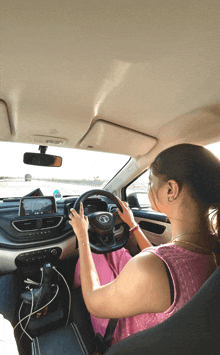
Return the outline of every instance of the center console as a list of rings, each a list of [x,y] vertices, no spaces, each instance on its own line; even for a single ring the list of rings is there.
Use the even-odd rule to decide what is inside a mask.
[[[70,314],[69,313],[71,300],[70,291],[65,284],[63,275],[50,263],[45,263],[39,271],[41,278],[40,282],[37,282],[28,278],[24,281],[26,286],[20,297],[21,301],[21,306],[19,312],[19,323],[21,320],[21,329],[25,334],[31,338],[33,338],[58,327],[65,326],[68,322]],[[69,307],[67,306],[69,302]],[[26,327],[24,332],[24,327]]]
[[[27,285],[24,291],[21,295],[21,306],[19,312],[19,317],[18,321],[21,322],[21,329],[19,332],[19,338],[25,336],[26,343],[26,335],[30,340],[32,355],[47,355],[51,354],[68,355],[89,355],[94,353],[95,343],[85,344],[84,337],[86,336],[82,332],[87,333],[87,328],[88,324],[86,320],[83,330],[76,325],[75,320],[76,312],[81,319],[83,316],[83,308],[81,307],[82,297],[77,297],[78,291],[73,298],[76,301],[72,304],[70,291],[65,283],[63,275],[50,263],[45,263],[39,271],[41,274],[41,278],[40,282],[36,282],[28,278],[24,281]],[[72,315],[69,314],[72,307]]]
[[[15,263],[17,267],[28,267],[34,265],[41,266],[46,262],[50,262],[52,263],[58,260],[62,252],[61,248],[57,247],[52,247],[54,248],[48,248],[37,250],[38,251],[25,252],[18,255],[15,260]]]
[[[64,355],[90,355],[83,341],[81,336],[75,323],[72,323],[62,328],[54,330],[56,331],[47,333],[43,335],[33,339],[32,346],[32,355],[47,355],[51,354],[51,355],[55,354]]]

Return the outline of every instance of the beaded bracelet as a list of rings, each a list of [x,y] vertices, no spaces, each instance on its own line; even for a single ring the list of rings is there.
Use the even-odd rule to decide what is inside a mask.
[[[78,249],[83,246],[89,245],[90,247],[90,244],[88,243],[82,243],[82,244],[78,246]]]
[[[139,225],[137,225],[129,229],[130,233],[130,237],[129,235],[130,238],[134,232],[140,228]]]

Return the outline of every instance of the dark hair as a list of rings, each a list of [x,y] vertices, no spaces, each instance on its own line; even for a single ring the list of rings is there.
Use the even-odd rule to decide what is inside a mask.
[[[218,227],[220,227],[220,160],[212,153],[207,149],[202,146],[190,144],[180,144],[171,147],[159,153],[150,167],[153,174],[160,178],[164,183],[171,179],[175,180],[179,185],[180,189],[182,188],[183,184],[187,186],[193,198],[200,203],[201,206],[206,210],[211,209],[216,210]],[[218,228],[218,233],[220,237],[220,228]]]

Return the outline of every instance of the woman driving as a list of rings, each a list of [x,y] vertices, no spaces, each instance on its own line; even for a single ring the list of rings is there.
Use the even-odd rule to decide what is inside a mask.
[[[126,202],[119,201],[124,212],[118,211],[119,216],[130,228],[130,234],[134,233],[141,250],[138,255],[132,257],[125,248],[106,255],[93,254],[90,249],[88,231],[89,222],[83,211],[83,207],[81,203],[79,214],[72,208],[69,221],[77,237],[79,246],[79,260],[76,267],[74,287],[81,285],[84,300],[91,317],[92,324],[95,332],[99,332],[103,337],[107,326],[109,318],[120,318],[114,333],[112,344],[117,342],[130,335],[158,324],[173,314],[189,301],[218,266],[218,243],[220,196],[220,162],[212,153],[202,146],[187,144],[179,144],[163,151],[156,157],[150,168],[149,189],[148,193],[152,210],[166,214],[170,221],[172,228],[172,238],[170,243],[154,247],[141,231],[134,219],[133,215]],[[211,226],[209,215],[211,210],[216,210],[217,223],[215,229]],[[213,233],[217,230],[217,234]]]

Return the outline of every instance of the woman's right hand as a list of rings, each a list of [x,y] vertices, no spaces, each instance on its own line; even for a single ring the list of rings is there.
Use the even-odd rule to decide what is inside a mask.
[[[119,208],[117,211],[121,219],[131,228],[138,224],[135,221],[133,214],[127,203],[127,202],[122,201],[117,197],[116,197],[119,203],[122,208],[123,212],[121,212]]]

